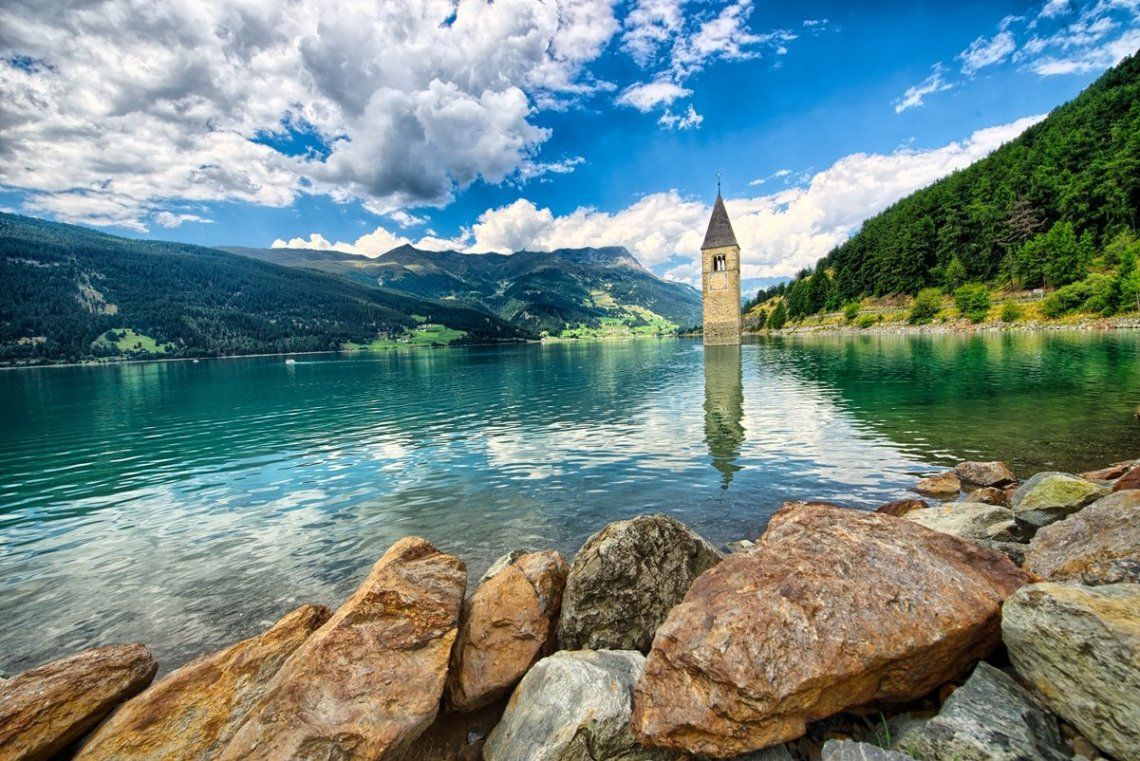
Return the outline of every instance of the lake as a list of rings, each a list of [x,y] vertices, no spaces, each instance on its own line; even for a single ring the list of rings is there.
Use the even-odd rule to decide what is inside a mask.
[[[704,349],[696,340],[676,339],[461,348],[378,354],[301,356],[292,365],[277,357],[0,371],[0,669],[12,672],[98,644],[139,640],[151,646],[165,669],[254,633],[302,601],[339,605],[392,541],[417,534],[466,559],[472,578],[509,549],[555,547],[568,555],[605,523],[647,512],[668,511],[716,543],[756,536],[783,500],[816,498],[869,508],[904,495],[919,475],[963,459],[1005,459],[1022,477],[1042,469],[1077,471],[1140,455],[1140,428],[1132,413],[1140,398],[1140,331],[1110,333],[1026,333],[991,335],[800,337],[759,339],[737,348]]]

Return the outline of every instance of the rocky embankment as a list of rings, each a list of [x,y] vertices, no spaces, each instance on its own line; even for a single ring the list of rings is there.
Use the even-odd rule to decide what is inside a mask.
[[[758,761],[974,761],[1140,759],[1140,460],[1085,474],[1040,473],[1020,483],[1003,463],[966,463],[918,482],[914,491],[939,502],[905,499],[870,512],[822,503],[786,503],[760,537],[733,542],[727,555],[669,516],[652,514],[609,525],[589,539],[569,565],[556,551],[513,552],[500,559],[469,591],[464,562],[413,536],[386,551],[354,595],[336,610],[304,605],[259,635],[183,666],[151,685],[158,666],[142,644],[114,645],[89,650],[0,681],[0,761],[32,759],[454,759],[498,761],[669,761],[733,757]]]

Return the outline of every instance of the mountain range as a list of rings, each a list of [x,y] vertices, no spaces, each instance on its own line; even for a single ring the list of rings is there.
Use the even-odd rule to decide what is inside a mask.
[[[258,260],[334,274],[357,283],[395,289],[414,296],[468,306],[482,310],[534,333],[561,334],[566,328],[618,326],[633,330],[640,328],[669,329],[694,326],[701,322],[701,297],[699,291],[686,285],[662,280],[646,269],[623,247],[560,249],[549,252],[522,251],[511,254],[466,254],[453,251],[427,251],[406,244],[374,258],[336,252],[299,249],[257,249],[230,247],[222,249]]]
[[[543,333],[576,335],[583,330],[662,333],[699,323],[701,295],[689,286],[663,281],[642,267],[623,247],[482,255],[421,251],[405,245],[375,259],[337,252],[288,249],[211,248],[160,241],[127,239],[80,227],[9,214],[0,217],[0,363],[77,361],[102,358],[155,356],[180,357],[337,350],[363,346],[385,347],[397,344],[478,343],[532,339]]]

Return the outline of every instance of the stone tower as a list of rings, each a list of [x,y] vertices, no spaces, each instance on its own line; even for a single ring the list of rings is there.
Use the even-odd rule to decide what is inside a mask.
[[[702,248],[703,339],[705,345],[739,344],[741,329],[740,250],[721,196],[718,181],[718,192]]]

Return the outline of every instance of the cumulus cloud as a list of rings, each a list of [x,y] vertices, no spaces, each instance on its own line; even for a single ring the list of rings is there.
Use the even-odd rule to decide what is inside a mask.
[[[944,66],[939,62],[933,66],[931,74],[919,84],[909,87],[901,97],[894,102],[895,113],[901,113],[906,110],[924,105],[926,97],[932,94],[952,89],[953,85],[944,80]]]
[[[353,242],[329,241],[323,234],[313,232],[307,238],[295,237],[287,240],[278,238],[272,242],[271,248],[305,249],[344,252],[374,258],[395,248],[410,244],[422,250],[452,250],[464,248],[468,241],[467,237],[461,236],[455,239],[444,239],[431,234],[414,241],[404,236],[393,233],[382,226],[378,226],[372,232],[362,235]]]
[[[479,179],[495,183],[567,164],[542,162],[537,155],[551,133],[533,122],[536,108],[605,88],[586,69],[618,30],[611,0],[392,0],[342,0],[332,5],[311,0],[208,0],[192,3],[158,0],[141,8],[129,0],[54,5],[17,0],[0,5],[0,184],[27,191],[27,207],[69,220],[145,229],[145,221],[168,201],[240,201],[269,206],[287,206],[301,193],[323,193],[337,200],[360,200],[379,214],[410,206],[444,204],[460,189]],[[282,150],[300,124],[313,144],[300,151]]]
[[[789,276],[816,261],[857,231],[862,222],[912,192],[974,162],[1044,118],[1042,114],[975,132],[964,140],[927,150],[904,148],[885,154],[852,154],[810,177],[805,183],[765,195],[732,197],[725,200],[742,252],[743,278]],[[524,198],[483,212],[469,230],[452,240],[428,239],[414,244],[421,248],[452,249],[476,253],[618,245],[625,246],[645,265],[671,279],[699,285],[699,249],[711,209],[705,201],[686,198],[675,190],[646,195],[615,213],[584,206],[561,216]],[[333,248],[372,256],[410,241],[381,229],[352,243],[331,243],[315,232],[310,238],[274,242],[274,246]],[[776,176],[790,176],[791,172],[782,169]]]
[[[176,228],[187,222],[200,223],[211,223],[212,220],[190,213],[174,213],[167,211],[159,211],[154,216],[154,221],[159,225],[165,228]]]

